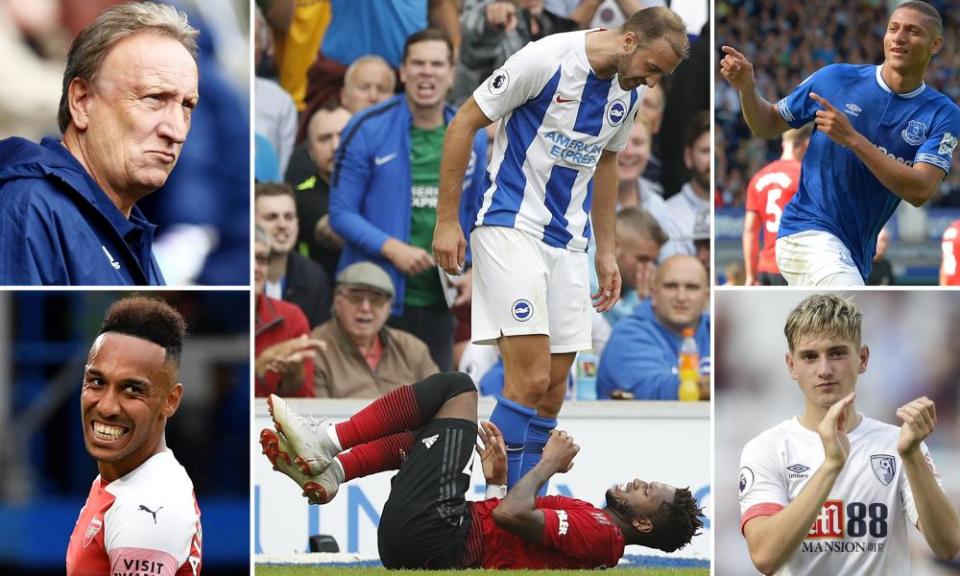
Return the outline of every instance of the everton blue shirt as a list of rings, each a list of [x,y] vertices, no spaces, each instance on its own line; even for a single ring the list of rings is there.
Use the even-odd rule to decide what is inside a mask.
[[[908,166],[921,162],[931,164],[948,174],[960,129],[960,109],[949,98],[924,84],[910,93],[896,94],[886,85],[880,74],[881,66],[837,64],[825,67],[814,73],[778,103],[779,114],[790,127],[798,128],[814,120],[820,105],[808,95],[813,92],[824,98],[838,110],[844,112],[855,129],[887,155]],[[798,192],[784,209],[779,230],[779,237],[810,230],[825,231],[839,238],[850,251],[856,266],[865,280],[869,274],[878,234],[902,200],[881,183],[853,151],[832,141],[823,133],[815,130],[803,160]]]

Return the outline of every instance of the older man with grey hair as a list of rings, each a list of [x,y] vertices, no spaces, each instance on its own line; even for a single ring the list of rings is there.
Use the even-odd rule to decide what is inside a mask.
[[[378,265],[366,261],[352,264],[343,269],[338,276],[333,301],[333,317],[310,333],[314,339],[326,342],[327,350],[315,362],[315,393],[316,397],[355,398],[376,398],[410,382],[418,381],[439,371],[425,343],[410,333],[386,326],[395,290],[389,275]]]
[[[175,166],[190,127],[192,109],[198,104],[197,32],[182,13],[169,6],[144,2],[119,5],[106,11],[76,37],[68,56],[58,117],[63,139],[45,138],[38,144],[17,137],[0,141],[0,284],[87,285],[159,285],[165,282],[153,254],[154,226],[147,221],[135,203],[162,186]]]

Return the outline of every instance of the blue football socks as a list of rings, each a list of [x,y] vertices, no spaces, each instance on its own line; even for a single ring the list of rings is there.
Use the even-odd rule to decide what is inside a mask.
[[[507,487],[511,488],[520,479],[522,462],[529,424],[532,418],[536,416],[536,410],[505,398],[497,395],[497,403],[489,420],[500,429],[506,446],[508,470]]]
[[[530,419],[523,450],[520,472],[520,478],[528,472],[540,461],[544,447],[549,438],[550,432],[557,427],[557,419],[537,415]],[[545,482],[539,492],[539,496],[545,496],[549,482]]]

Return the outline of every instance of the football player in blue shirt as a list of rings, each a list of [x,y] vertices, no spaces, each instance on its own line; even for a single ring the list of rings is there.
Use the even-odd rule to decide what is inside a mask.
[[[813,121],[817,127],[803,161],[799,191],[783,211],[775,254],[782,274],[791,285],[862,286],[870,271],[877,235],[902,200],[919,207],[931,198],[950,169],[960,130],[960,109],[947,97],[922,82],[931,58],[942,49],[942,20],[935,8],[923,1],[909,1],[899,5],[891,14],[883,41],[885,59],[882,65],[833,64],[818,70],[778,103],[769,103],[757,93],[753,65],[733,47],[724,46],[721,73],[739,92],[745,121],[756,136],[770,138]]]

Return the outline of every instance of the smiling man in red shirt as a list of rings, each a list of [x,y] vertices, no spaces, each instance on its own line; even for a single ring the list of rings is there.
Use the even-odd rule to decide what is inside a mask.
[[[90,350],[84,372],[81,400],[84,441],[87,451],[97,462],[99,472],[71,535],[66,558],[66,576],[98,576],[141,573],[162,576],[196,576],[200,574],[202,542],[200,512],[188,474],[165,444],[165,425],[179,408],[183,386],[178,381],[180,355],[186,326],[179,313],[163,301],[133,296],[112,305]]]

